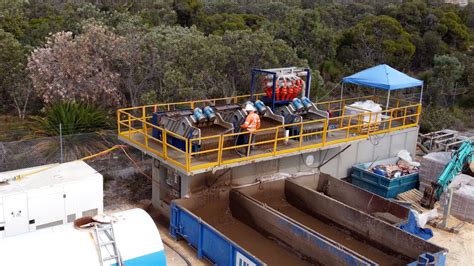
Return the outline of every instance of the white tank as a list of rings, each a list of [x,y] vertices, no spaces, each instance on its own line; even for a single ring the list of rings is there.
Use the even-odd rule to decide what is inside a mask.
[[[62,225],[39,230],[29,233],[7,238],[0,239],[0,265],[5,266],[41,265],[56,266],[75,265],[100,266],[102,260],[99,254],[93,230],[77,230],[71,222],[70,224]],[[166,261],[163,244],[158,230],[153,220],[144,210],[138,209],[129,210],[112,214],[116,221],[113,225],[115,240],[123,263],[127,266],[149,266],[166,265]],[[106,261],[103,265],[117,265],[115,260]],[[105,253],[102,247],[103,258],[109,255]]]

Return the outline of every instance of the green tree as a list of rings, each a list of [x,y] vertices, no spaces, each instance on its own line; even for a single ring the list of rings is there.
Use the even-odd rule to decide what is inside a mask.
[[[441,15],[440,22],[440,28],[442,33],[445,33],[442,35],[443,40],[450,45],[463,50],[467,49],[469,42],[470,35],[469,30],[466,25],[462,22],[461,18],[454,12],[447,12]]]
[[[224,45],[230,49],[228,63],[225,69],[226,75],[226,79],[230,81],[230,86],[227,87],[228,91],[224,94],[228,96],[239,94],[245,94],[249,93],[250,83],[250,72],[252,68],[270,68],[290,66],[307,66],[307,61],[298,58],[296,51],[285,43],[283,40],[276,39],[269,33],[262,31],[234,31],[232,32],[226,32],[223,38]]]
[[[364,19],[344,32],[339,42],[337,58],[342,62],[354,70],[371,66],[375,64],[386,63],[398,68],[403,69],[408,67],[415,52],[415,47],[410,40],[410,34],[406,32],[397,20],[387,16],[372,16]]]
[[[126,79],[127,86],[135,93],[136,99],[142,99],[158,101],[169,101],[202,98],[223,94],[222,90],[226,89],[226,80],[222,71],[227,63],[228,48],[223,46],[221,37],[212,35],[208,36],[197,30],[196,27],[186,28],[178,26],[173,27],[165,26],[160,26],[154,28],[140,38],[128,39],[132,42],[139,42],[139,50],[143,51],[135,58],[133,62],[122,69],[122,77]]]
[[[455,57],[448,55],[443,55],[441,56],[435,56],[434,61],[433,74],[429,82],[429,94],[431,102],[435,104],[439,104],[443,106],[451,106],[454,102],[457,97],[465,93],[465,88],[459,87],[458,81],[461,77],[463,73],[464,68],[460,61]]]
[[[266,23],[266,29],[276,37],[285,41],[292,47],[296,49],[299,57],[308,59],[311,68],[317,68],[317,64],[325,60],[333,58],[335,55],[336,43],[336,37],[333,31],[324,25],[320,20],[319,12],[316,10],[311,10],[293,9],[287,13],[277,22]]]
[[[26,59],[24,47],[15,39],[13,35],[0,29],[0,97],[6,102],[2,105],[6,110],[8,106],[14,106],[20,118],[23,119],[25,115],[31,93],[28,81],[26,77],[25,68]]]
[[[202,4],[200,0],[174,0],[173,4],[173,8],[176,12],[177,18],[178,23],[182,26],[186,26],[188,27],[194,24],[199,13],[202,7]]]
[[[222,35],[225,31],[230,30],[242,30],[249,29],[245,22],[245,20],[242,16],[234,14],[229,14],[223,13],[225,14],[216,14],[208,16],[204,15],[200,16],[199,23],[199,28],[203,31],[208,34],[215,34]]]
[[[386,9],[384,13],[392,17],[397,19],[404,28],[406,30],[411,33],[414,33],[422,31],[425,18],[428,15],[429,11],[428,7],[425,1],[421,0],[411,0],[405,1],[399,6],[393,6],[396,8]]]
[[[248,29],[257,30],[264,19],[264,18],[256,15],[246,14],[232,14],[225,13],[221,14],[205,15],[200,15],[198,25],[201,30],[208,34],[212,34],[223,35],[225,31],[230,30],[244,30]]]
[[[6,1],[2,0],[0,3],[0,28],[7,32],[11,33],[17,38],[21,38],[24,34],[24,30],[27,25],[27,18],[24,12],[24,6],[27,1],[23,0],[16,0]]]

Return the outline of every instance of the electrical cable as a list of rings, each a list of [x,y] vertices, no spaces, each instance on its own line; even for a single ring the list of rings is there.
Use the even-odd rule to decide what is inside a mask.
[[[335,85],[334,88],[333,88],[328,92],[324,95],[318,98],[321,99],[319,100],[323,99],[334,91],[338,86],[339,85],[343,82],[341,81]]]
[[[238,142],[240,136],[244,136],[240,134],[238,136],[237,134],[234,142],[234,146],[237,146],[237,142]],[[239,148],[236,148],[234,149],[237,154],[241,157],[245,157],[245,155],[239,152],[238,149]],[[237,127],[238,129],[236,133],[241,133],[241,129],[240,126]]]
[[[210,188],[223,176],[231,170],[231,168],[226,169],[223,173],[222,173],[217,176],[213,182],[209,185],[206,184],[208,188]],[[207,184],[207,180],[206,178],[206,182]]]
[[[346,150],[351,146],[353,145],[351,144],[350,144],[345,147],[345,148],[338,152],[334,155],[331,157],[326,161],[320,164],[317,168],[318,170],[323,166],[329,162],[337,156]]]
[[[169,244],[170,243],[163,239],[162,240],[163,244],[169,247],[169,248],[175,252],[184,260],[187,265],[187,266],[191,266],[192,265],[190,261],[181,253],[176,249]]]

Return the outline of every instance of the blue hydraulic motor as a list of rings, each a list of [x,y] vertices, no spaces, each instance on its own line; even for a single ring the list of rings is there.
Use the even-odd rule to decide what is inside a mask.
[[[310,99],[306,97],[302,97],[301,100],[304,106],[307,110],[311,108],[312,107],[312,103]]]
[[[257,100],[254,105],[256,108],[259,114],[263,115],[266,111],[266,107],[264,103],[262,101],[258,100]]]
[[[295,98],[292,100],[292,104],[296,111],[301,111],[304,107],[304,106],[301,100],[297,98]]]
[[[205,121],[206,117],[203,113],[202,109],[198,107],[194,109],[193,114],[194,117],[198,123]]]
[[[216,115],[214,111],[210,106],[207,106],[205,107],[203,112],[206,117],[207,117],[208,121],[212,122],[216,119]]]

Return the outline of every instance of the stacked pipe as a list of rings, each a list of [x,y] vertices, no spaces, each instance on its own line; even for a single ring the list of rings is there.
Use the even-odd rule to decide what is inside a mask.
[[[303,90],[305,83],[301,78],[294,74],[278,76],[276,80],[275,89],[275,97],[277,101],[286,100],[290,100],[300,95]],[[272,76],[268,76],[263,80],[264,91],[269,99],[273,97],[273,90],[272,92],[273,83]]]

